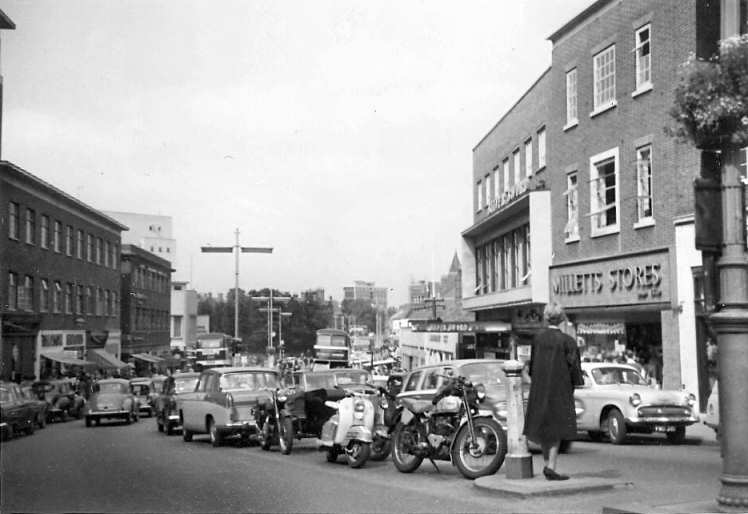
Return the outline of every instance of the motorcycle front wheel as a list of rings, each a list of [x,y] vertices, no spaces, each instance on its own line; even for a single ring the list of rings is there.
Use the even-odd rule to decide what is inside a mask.
[[[275,430],[275,424],[271,423],[269,419],[266,419],[262,427],[260,435],[260,445],[261,449],[265,451],[269,451],[272,445],[273,437]]]
[[[284,417],[280,419],[279,434],[279,442],[281,453],[287,455],[291,453],[293,445],[294,432],[293,421],[291,417]]]
[[[452,450],[452,460],[462,475],[469,479],[474,479],[482,476],[491,475],[497,472],[503,463],[507,452],[507,443],[506,434],[497,421],[490,418],[475,418],[473,422],[475,437],[475,441],[471,441],[470,431],[467,423],[462,426],[456,434]]]
[[[408,448],[414,447],[415,441],[413,441],[414,431],[411,427],[407,427],[401,424],[398,424],[393,434],[392,443],[392,459],[395,466],[401,473],[410,473],[414,471],[421,465],[423,458],[412,454],[408,452]]]
[[[369,458],[371,450],[371,445],[362,441],[354,440],[349,445],[346,455],[349,466],[354,469],[362,467]]]

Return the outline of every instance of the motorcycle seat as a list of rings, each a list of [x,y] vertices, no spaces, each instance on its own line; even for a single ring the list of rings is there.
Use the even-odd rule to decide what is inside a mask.
[[[415,414],[419,414],[427,412],[433,409],[434,407],[433,403],[429,400],[416,399],[408,398],[403,398],[402,401],[403,406]]]

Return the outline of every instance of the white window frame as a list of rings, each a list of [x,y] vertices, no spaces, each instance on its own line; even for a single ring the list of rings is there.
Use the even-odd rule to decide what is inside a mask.
[[[44,249],[48,249],[49,245],[50,219],[48,215],[42,215],[40,225],[40,248]]]
[[[48,280],[44,278],[40,280],[39,297],[39,312],[49,312],[49,301],[50,297],[49,282]]]
[[[653,151],[651,143],[636,148],[636,170],[637,200],[636,204],[637,210],[637,220],[633,227],[637,228],[654,225],[654,216],[653,201],[654,197],[652,189]],[[643,215],[643,206],[645,202],[649,202],[649,215]],[[648,163],[648,168],[644,167],[646,161],[643,160],[642,154],[647,151],[649,152]],[[645,178],[643,174],[647,175]]]
[[[532,163],[533,161],[532,156],[532,152],[533,148],[532,139],[526,140],[524,144],[525,164],[525,177],[531,177],[533,173],[533,168]]]
[[[514,185],[518,185],[521,180],[521,175],[522,171],[521,166],[521,153],[519,147],[513,151]]]
[[[619,149],[616,147],[607,151],[595,155],[590,158],[590,214],[589,212],[591,231],[590,230],[591,237],[596,237],[620,232],[621,209],[620,211],[620,170]],[[613,204],[600,205],[597,197],[597,193],[599,188],[599,178],[598,165],[611,160],[614,166],[615,192],[615,200]],[[604,214],[611,208],[616,208],[616,218],[615,223],[600,227],[597,226],[596,219]]]
[[[635,90],[632,94],[633,97],[652,89],[652,37],[651,22],[635,30]],[[645,40],[641,40],[641,34],[646,31],[648,32],[648,38]],[[647,54],[643,55],[646,47]]]
[[[506,192],[509,190],[510,182],[510,161],[508,157],[503,160],[502,164],[503,168],[503,191]]]
[[[593,56],[593,111],[590,115],[591,117],[603,112],[617,105],[616,98],[616,45],[612,44]],[[602,84],[610,80],[611,84],[601,90]]]
[[[498,200],[500,196],[500,174],[498,166],[492,173],[493,187],[493,196],[494,200]],[[168,246],[166,249],[168,254],[169,249]]]
[[[53,224],[53,251],[57,253],[61,253],[62,249],[62,224],[59,220],[55,220]]]
[[[483,189],[484,187],[483,197],[484,199],[483,208],[488,208],[490,201],[490,174],[486,174],[483,179]],[[159,248],[159,253],[161,253],[161,248]]]
[[[578,73],[576,67],[566,72],[566,124],[563,129],[565,130],[578,124]]]
[[[567,173],[566,180],[567,187],[564,195],[566,198],[566,212],[567,220],[564,231],[565,237],[565,242],[569,243],[579,241],[579,187],[579,175],[577,170]]]
[[[543,169],[546,165],[546,133],[545,126],[537,131],[538,161],[538,170]]]
[[[478,212],[482,210],[484,202],[483,195],[484,194],[483,181],[479,180],[476,185],[477,189],[477,207],[476,211]]]

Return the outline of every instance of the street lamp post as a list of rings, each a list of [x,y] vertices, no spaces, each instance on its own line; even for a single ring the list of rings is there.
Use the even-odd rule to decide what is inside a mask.
[[[239,253],[272,253],[273,247],[244,247],[239,245],[239,229],[235,229],[235,245],[222,247],[206,246],[201,247],[201,253],[234,253],[235,259],[235,277],[234,300],[234,338],[239,339],[239,302],[238,298],[239,280]]]
[[[263,301],[267,302],[267,307],[258,310],[268,313],[268,340],[267,349],[268,353],[274,352],[273,337],[273,312],[279,312],[279,309],[273,308],[273,302],[285,303],[291,300],[291,297],[279,296],[274,296],[272,288],[270,288],[268,296],[254,296],[250,298],[254,301]]]

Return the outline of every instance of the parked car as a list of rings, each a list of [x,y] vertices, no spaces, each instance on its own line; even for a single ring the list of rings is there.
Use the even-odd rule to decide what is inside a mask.
[[[128,423],[139,421],[139,414],[136,400],[133,394],[128,380],[112,378],[97,381],[93,387],[93,392],[85,408],[85,423],[88,428],[94,423],[99,424],[102,419],[120,419]]]
[[[20,387],[21,395],[22,393],[24,399],[31,405],[34,412],[34,417],[36,425],[40,428],[44,428],[46,425],[48,413],[48,405],[46,401],[38,397],[34,392],[32,385],[31,383],[24,384],[22,383]]]
[[[20,388],[16,383],[4,381],[0,383],[0,434],[3,440],[12,438],[14,435],[23,431],[30,435],[34,432],[36,421],[36,412],[34,406],[24,397]]]
[[[718,381],[715,381],[712,388],[710,395],[707,400],[706,411],[703,421],[704,424],[714,430],[717,438],[720,438],[720,421],[719,398],[719,388]]]
[[[47,402],[47,422],[57,420],[65,421],[70,417],[81,418],[86,400],[76,390],[71,381],[67,379],[51,379],[33,382],[32,389],[37,396]]]
[[[179,413],[177,409],[177,399],[178,395],[185,393],[193,392],[198,381],[200,374],[191,372],[189,373],[177,373],[163,381],[162,388],[158,392],[153,404],[155,412],[157,427],[160,432],[164,432],[168,435],[172,435],[175,430],[181,426],[180,421]]]
[[[130,386],[138,406],[139,415],[146,415],[149,417],[153,416],[155,410],[152,404],[152,383],[150,378],[136,378],[130,380]]]
[[[243,443],[247,443],[260,432],[255,414],[258,404],[267,401],[279,384],[278,371],[260,367],[217,367],[205,370],[201,373],[194,391],[178,395],[176,401],[182,427],[183,439],[188,442],[197,434],[208,433],[213,446],[220,446],[227,437],[240,436]]]
[[[582,363],[583,376],[585,384],[575,390],[575,399],[578,406],[577,425],[580,431],[587,431],[592,440],[601,440],[605,434],[613,444],[622,444],[629,433],[646,433],[659,432],[664,433],[669,441],[674,444],[683,443],[687,427],[700,419],[694,409],[695,396],[685,391],[657,389],[648,384],[636,368],[627,364],[604,363]]]

